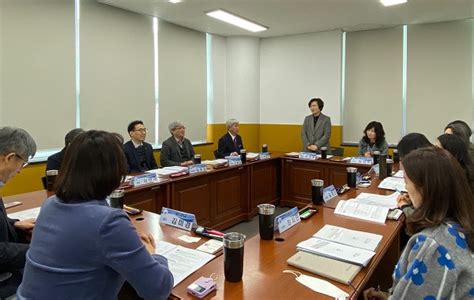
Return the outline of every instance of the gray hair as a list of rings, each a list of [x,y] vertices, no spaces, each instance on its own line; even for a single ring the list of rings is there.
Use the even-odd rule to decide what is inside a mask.
[[[177,121],[173,121],[169,124],[168,128],[170,132],[171,134],[173,130],[179,127],[185,127],[183,123],[181,121],[175,120]]]
[[[0,130],[0,155],[6,155],[13,152],[17,154],[26,159],[33,157],[36,153],[37,147],[35,142],[29,133],[24,130],[20,128],[10,127],[2,127]]]
[[[228,131],[233,125],[234,125],[239,123],[240,122],[236,119],[233,118],[226,121],[226,127]]]

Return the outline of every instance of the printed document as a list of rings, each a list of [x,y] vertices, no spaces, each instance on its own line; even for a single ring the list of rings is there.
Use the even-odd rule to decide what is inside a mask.
[[[8,217],[12,219],[27,220],[25,219],[37,218],[40,212],[40,207],[35,207],[37,208],[33,208],[17,212],[13,213],[8,213]]]
[[[379,223],[384,224],[388,214],[389,208],[385,207],[375,206],[354,201],[348,201],[340,200],[335,210],[335,214],[338,214],[351,217],[360,219]]]
[[[391,190],[398,191],[407,192],[406,188],[405,187],[405,183],[404,178],[392,177],[387,177],[379,184],[378,188]]]
[[[376,206],[387,207],[391,209],[397,208],[397,199],[400,195],[400,193],[399,192],[395,192],[389,195],[381,195],[369,193],[362,193],[357,196],[353,201]]]
[[[375,251],[375,250],[382,239],[382,235],[375,234],[367,232],[352,230],[346,228],[330,225],[326,225],[312,236],[313,237],[333,242],[363,249],[371,251]]]

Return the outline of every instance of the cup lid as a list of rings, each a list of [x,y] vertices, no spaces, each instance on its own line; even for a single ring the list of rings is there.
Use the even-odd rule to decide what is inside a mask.
[[[273,215],[275,211],[275,206],[271,204],[261,204],[257,206],[258,210],[259,210],[259,214],[266,215]]]
[[[124,196],[124,190],[123,190],[117,189],[119,190],[115,190],[110,194],[110,198],[120,198]]]
[[[58,175],[58,170],[47,170],[46,173],[47,176],[54,176]]]
[[[380,151],[373,151],[373,154],[380,155]]]
[[[242,153],[246,153],[246,149],[241,149],[240,152]]]
[[[324,186],[324,180],[318,179],[311,179],[311,183],[313,187],[314,186],[320,187]]]
[[[327,150],[327,147],[321,147],[321,150]]]
[[[356,173],[357,172],[357,168],[353,167],[347,167],[347,172],[352,173]]]
[[[236,232],[229,232],[231,233],[226,233],[223,238],[223,243],[224,247],[231,249],[238,249],[243,247],[244,245],[245,240],[246,236],[244,234]]]

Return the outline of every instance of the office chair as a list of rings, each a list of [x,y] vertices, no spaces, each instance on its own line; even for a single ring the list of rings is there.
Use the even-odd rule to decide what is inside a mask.
[[[342,156],[340,157],[344,156],[344,148],[340,147],[331,147],[332,155],[337,156]]]

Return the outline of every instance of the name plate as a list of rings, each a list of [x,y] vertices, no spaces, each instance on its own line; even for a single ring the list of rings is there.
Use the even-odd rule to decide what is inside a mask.
[[[312,152],[300,152],[299,155],[299,159],[310,160],[316,160],[317,158],[317,154]]]
[[[259,159],[261,160],[270,159],[271,157],[270,158],[270,153],[266,152],[262,152],[260,153],[259,154]]]
[[[189,231],[191,231],[195,225],[197,226],[196,218],[194,214],[192,214],[175,210],[169,208],[163,207],[160,216],[159,222],[161,223]]]
[[[155,173],[145,173],[145,174],[134,176],[131,181],[134,187],[135,187],[151,183],[156,182],[157,178],[157,174]]]
[[[229,156],[225,157],[228,161],[229,166],[233,166],[242,165],[242,162],[240,156]]]
[[[189,174],[193,174],[197,173],[206,172],[207,170],[207,166],[204,164],[197,164],[189,166]]]
[[[328,202],[331,199],[337,196],[338,195],[337,192],[336,187],[335,189],[334,185],[331,185],[323,189],[323,198],[324,202]]]
[[[352,157],[349,162],[352,164],[372,165],[373,163],[373,158],[361,157]]]
[[[275,230],[277,230],[281,233],[282,233],[297,224],[301,222],[299,212],[297,207],[295,207],[281,214],[275,218],[274,225]]]

